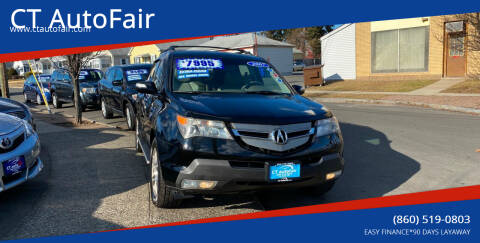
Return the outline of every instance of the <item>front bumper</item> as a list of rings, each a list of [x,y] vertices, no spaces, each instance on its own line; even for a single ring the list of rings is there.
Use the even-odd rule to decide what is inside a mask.
[[[268,174],[269,162],[236,161],[228,160],[204,159],[196,159],[187,167],[180,170],[175,183],[175,189],[187,194],[211,194],[237,192],[266,189],[297,187],[301,187],[319,184],[326,182],[326,175],[329,173],[337,173],[338,177],[343,172],[344,162],[342,156],[338,153],[323,155],[319,160],[307,163],[301,162],[300,178],[297,178],[291,181],[279,182],[268,180]],[[212,189],[207,190],[193,189],[182,189],[181,184],[184,179],[193,180],[202,180],[217,181],[216,186]],[[331,179],[338,179],[336,177]]]
[[[18,147],[14,150],[10,152],[0,155],[0,192],[7,190],[16,186],[26,181],[35,177],[40,173],[43,168],[43,163],[39,157],[40,149],[40,142],[38,137],[36,134],[31,136],[27,139]],[[18,174],[11,176],[5,176],[2,163],[7,160],[14,158],[20,156],[24,156],[26,164],[26,169],[22,172]]]
[[[96,106],[100,105],[100,95],[95,93],[81,93],[80,98],[81,96],[82,103],[83,105],[88,106]]]

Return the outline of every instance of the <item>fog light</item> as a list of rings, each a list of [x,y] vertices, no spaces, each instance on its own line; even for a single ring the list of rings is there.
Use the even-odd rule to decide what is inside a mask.
[[[342,172],[340,169],[339,171],[331,172],[333,173],[328,173],[326,176],[326,180],[330,180],[335,178],[341,175],[342,173]]]
[[[214,188],[217,184],[217,181],[198,180],[194,180],[184,179],[183,181],[182,179],[181,188],[184,189],[210,189]]]

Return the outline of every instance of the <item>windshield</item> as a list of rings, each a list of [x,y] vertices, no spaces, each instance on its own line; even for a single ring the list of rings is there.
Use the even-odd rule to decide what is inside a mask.
[[[43,83],[46,82],[50,81],[50,75],[41,75],[38,77],[38,81]]]
[[[264,62],[254,61],[235,58],[228,59],[216,58],[193,58],[184,57],[175,59],[175,66],[172,91],[182,93],[251,93],[274,94],[291,94],[291,91],[285,82],[274,69]]]
[[[148,77],[151,69],[151,67],[130,67],[122,69],[124,70],[124,72],[125,76],[128,82],[134,82],[143,81],[147,80]]]
[[[94,82],[99,81],[102,77],[102,75],[100,71],[98,70],[82,70],[81,72],[80,70],[79,78],[78,78],[80,82]]]

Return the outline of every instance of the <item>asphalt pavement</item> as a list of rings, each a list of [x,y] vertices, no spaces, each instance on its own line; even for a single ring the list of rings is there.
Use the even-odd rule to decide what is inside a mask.
[[[266,192],[259,194],[235,195],[210,198],[197,198],[186,200],[179,209],[157,209],[150,202],[144,163],[142,156],[134,152],[134,132],[97,125],[75,128],[57,126],[47,123],[44,115],[36,113],[42,145],[41,156],[46,168],[39,177],[21,186],[0,194],[0,240],[80,233],[185,220],[325,203],[480,184],[480,153],[474,151],[480,148],[480,116],[433,110],[415,107],[354,104],[326,104],[339,119],[345,142],[345,172],[331,191],[324,195],[317,195],[302,190]],[[103,122],[100,111],[86,111],[84,117]],[[125,127],[123,118],[119,117],[105,122]],[[73,114],[73,107],[54,111]],[[14,99],[21,100],[21,94],[13,92]]]

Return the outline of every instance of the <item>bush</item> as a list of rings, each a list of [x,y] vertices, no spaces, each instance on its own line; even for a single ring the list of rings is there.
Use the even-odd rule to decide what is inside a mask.
[[[26,79],[34,73],[31,71],[24,73],[24,75],[25,79]]]
[[[12,79],[12,77],[17,76],[18,76],[18,75],[17,71],[13,68],[9,68],[7,71],[7,79]]]

